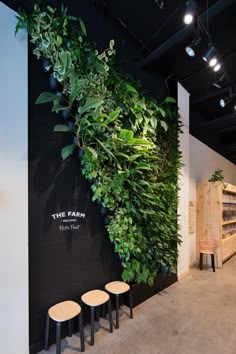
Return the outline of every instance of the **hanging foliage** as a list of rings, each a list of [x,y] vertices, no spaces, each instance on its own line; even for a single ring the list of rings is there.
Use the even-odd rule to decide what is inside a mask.
[[[54,127],[55,132],[72,133],[76,138],[76,142],[62,149],[62,159],[68,159],[75,149],[80,149],[82,173],[90,182],[93,195],[92,199],[100,204],[104,214],[107,231],[115,250],[119,255],[123,269],[122,277],[124,281],[147,282],[151,284],[156,274],[164,266],[174,270],[177,262],[177,245],[180,241],[178,234],[177,212],[178,174],[181,165],[178,138],[180,126],[175,100],[169,96],[164,100],[155,100],[144,95],[136,85],[119,72],[114,64],[115,51],[113,39],[108,48],[100,53],[89,41],[82,20],[68,15],[65,9],[59,14],[57,10],[47,6],[44,10],[35,4],[32,14],[20,13],[16,29],[27,28],[31,37],[31,42],[35,44],[34,54],[40,59],[47,60],[45,67],[62,86],[61,92],[44,92],[38,98],[36,104],[52,102],[52,111],[58,113],[62,111],[68,119],[64,124],[59,124]]]

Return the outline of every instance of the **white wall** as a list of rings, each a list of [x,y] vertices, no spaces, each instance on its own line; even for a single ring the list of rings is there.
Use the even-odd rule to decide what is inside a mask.
[[[206,181],[211,177],[214,171],[218,168],[222,169],[224,173],[225,182],[236,185],[236,166],[195,138],[190,135],[189,138],[190,156],[189,161],[189,197],[191,201],[196,201],[196,183]],[[194,233],[189,235],[189,263],[192,264],[196,263],[196,233]]]
[[[182,130],[184,134],[180,134],[180,148],[182,152],[182,161],[184,165],[181,169],[179,179],[179,196],[178,213],[179,217],[180,233],[182,244],[178,248],[179,255],[178,260],[177,272],[178,278],[183,276],[188,273],[189,269],[189,236],[188,231],[189,207],[189,93],[178,83],[178,103],[179,111],[183,125]]]
[[[14,12],[0,2],[0,103],[0,120],[1,124],[0,133],[0,214],[1,236],[0,259],[0,277],[1,281],[0,304],[1,322],[0,320],[1,353],[8,354],[23,354],[28,353],[28,235],[28,159],[27,155],[28,147],[28,136],[27,131],[28,121],[28,89],[27,78],[28,74],[27,61],[27,37],[24,32],[16,38],[14,33],[16,20]]]

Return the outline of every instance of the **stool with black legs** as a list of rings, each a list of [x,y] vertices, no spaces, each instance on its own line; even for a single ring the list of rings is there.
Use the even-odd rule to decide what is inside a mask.
[[[130,286],[126,283],[121,281],[114,281],[105,285],[105,289],[110,293],[115,295],[116,297],[116,328],[119,328],[119,295],[129,291],[129,295],[130,311],[130,318],[133,318],[133,309],[132,294]]]
[[[84,335],[81,309],[80,305],[73,301],[65,301],[57,304],[49,308],[47,315],[46,321],[45,344],[45,350],[48,351],[48,340],[49,334],[50,318],[56,322],[56,354],[61,354],[61,323],[69,320],[69,336],[72,336],[72,319],[78,315],[79,328],[80,334],[81,350],[83,353],[85,349],[84,342]]]
[[[212,239],[208,239],[210,240],[200,240],[199,243],[200,261],[199,265],[200,269],[201,270],[202,270],[203,262],[203,256],[204,254],[209,255],[211,255],[211,263],[213,270],[214,273],[215,271],[215,252],[217,244],[216,245],[216,240]]]
[[[112,317],[111,303],[109,293],[108,295],[105,291],[99,290],[92,290],[82,295],[81,300],[82,300],[81,305],[82,307],[82,303],[83,303],[90,307],[91,314],[91,338],[90,343],[93,347],[94,343],[94,338],[95,312],[95,308],[106,303],[108,303],[109,317],[110,326],[110,330],[111,334],[113,332]]]

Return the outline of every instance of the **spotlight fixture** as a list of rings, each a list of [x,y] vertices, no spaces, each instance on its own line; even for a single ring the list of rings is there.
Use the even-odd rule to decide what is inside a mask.
[[[156,4],[158,5],[161,10],[163,10],[164,2],[163,0],[155,0]]]
[[[219,104],[220,102],[220,106],[223,108],[229,103],[233,100],[232,86],[231,88],[230,86],[229,91],[229,96],[225,98],[221,98]]]
[[[197,5],[196,1],[192,0],[188,0],[186,4],[186,9],[183,21],[184,21],[185,24],[188,25],[192,23],[196,14],[197,6]]]
[[[209,66],[213,67],[218,63],[216,55],[216,51],[214,47],[211,45],[206,52],[202,57],[204,61],[208,62]]]
[[[221,107],[224,108],[228,102],[228,98],[222,99],[224,98],[220,99],[220,103],[219,101]]]
[[[221,69],[221,65],[222,64],[218,63],[213,67],[213,71],[216,72],[220,70]]]
[[[200,44],[202,40],[201,37],[199,37],[195,39],[190,45],[185,47],[185,51],[190,57],[194,57],[196,54],[196,49]]]
[[[212,85],[218,88],[222,88],[222,84],[225,77],[224,74],[222,76],[218,78],[215,82],[212,83]]]

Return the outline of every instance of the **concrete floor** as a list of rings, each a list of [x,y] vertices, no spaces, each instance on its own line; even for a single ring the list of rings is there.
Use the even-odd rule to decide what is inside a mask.
[[[134,309],[134,319],[129,319],[127,307],[123,306],[121,312],[120,329],[114,329],[113,335],[108,332],[108,321],[102,320],[96,324],[97,330],[95,334],[95,347],[90,347],[89,342],[89,325],[85,329],[85,352],[89,354],[212,354],[236,354],[236,255],[223,265],[223,269],[217,269],[214,274],[210,268],[200,271],[196,268],[192,268],[188,276],[141,304]],[[80,350],[79,336],[73,334],[72,338],[67,338],[62,341],[62,354],[78,354]],[[50,354],[55,354],[55,345],[49,349]],[[43,350],[40,354],[48,353]]]

